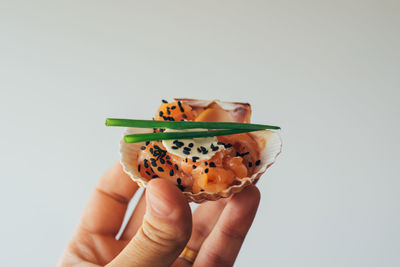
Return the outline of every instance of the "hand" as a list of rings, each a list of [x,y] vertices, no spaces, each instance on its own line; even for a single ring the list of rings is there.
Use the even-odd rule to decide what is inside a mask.
[[[115,238],[120,228],[129,201],[139,188],[122,169],[120,164],[116,163],[101,179],[93,192],[72,238],[62,255],[59,266],[154,266],[191,266],[190,262],[178,257],[185,246],[199,253],[192,266],[231,266],[232,266],[255,216],[259,202],[260,194],[256,186],[249,186],[239,193],[230,198],[216,201],[210,201],[200,205],[193,214],[192,218],[191,210],[184,196],[176,186],[166,180],[160,179],[154,179],[148,183],[145,196],[140,199],[131,218],[119,240]]]

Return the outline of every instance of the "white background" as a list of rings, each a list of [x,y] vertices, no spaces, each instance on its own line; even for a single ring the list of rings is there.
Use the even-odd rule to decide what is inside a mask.
[[[400,52],[400,5],[398,1],[106,1],[56,1],[0,0],[0,209],[0,266],[54,266],[68,241],[88,197],[98,179],[118,157],[118,145],[123,129],[104,127],[104,118],[110,117],[151,118],[163,98],[183,97],[251,102],[253,109],[253,122],[281,125],[284,144],[283,153],[258,184],[262,194],[259,212],[236,262],[236,266],[361,266],[400,266],[400,182],[399,178]]]

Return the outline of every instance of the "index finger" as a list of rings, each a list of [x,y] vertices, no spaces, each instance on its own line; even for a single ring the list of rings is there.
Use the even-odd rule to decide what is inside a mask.
[[[79,227],[92,233],[107,235],[116,235],[120,228],[129,202],[139,187],[123,170],[121,165],[118,161],[107,171],[99,181],[86,206],[80,220]]]

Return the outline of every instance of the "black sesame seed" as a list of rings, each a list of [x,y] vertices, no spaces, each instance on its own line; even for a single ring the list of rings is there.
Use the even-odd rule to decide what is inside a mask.
[[[186,164],[188,161],[188,159],[186,157],[185,160]]]
[[[140,172],[141,166],[139,163],[138,168],[138,172]]]
[[[180,109],[181,112],[184,112],[184,110],[180,101],[178,101],[178,105]]]
[[[208,163],[207,160],[206,162],[205,160],[204,165],[206,165],[207,167]]]
[[[188,146],[189,147],[191,148],[195,145],[193,143],[189,143]]]
[[[157,167],[157,165],[155,161],[151,161],[151,164],[153,167]]]
[[[255,162],[256,166],[260,165],[261,162],[262,161],[258,160]]]
[[[160,176],[156,175],[153,175],[152,178],[158,178]]]
[[[184,147],[183,150],[190,151],[191,151],[191,148],[187,147]]]
[[[176,150],[177,149],[179,148],[176,146],[172,146],[171,148]]]
[[[149,166],[146,158],[144,161],[144,167],[146,168],[150,167]]]
[[[141,150],[145,150],[147,148],[145,146],[141,146]]]
[[[252,162],[248,162],[248,166],[251,167],[252,167]]]
[[[184,191],[185,187],[181,185],[177,185],[178,188],[182,191]]]
[[[208,173],[209,171],[209,169],[207,167],[205,170],[205,173]]]
[[[196,165],[192,165],[192,168],[195,169],[196,169],[197,166]]]
[[[232,144],[228,143],[229,144],[225,144],[224,147],[227,148],[233,147],[232,146]]]
[[[170,158],[170,156],[167,155],[166,158],[168,161]]]
[[[181,184],[181,180],[182,182],[181,178],[177,178],[177,183],[180,184]]]
[[[172,162],[168,160],[165,162],[169,165],[172,165]]]
[[[216,167],[216,166],[214,162],[210,162],[209,165],[211,167]]]
[[[176,107],[177,106],[171,106],[171,108],[173,111]]]
[[[172,168],[169,173],[170,176],[173,176],[174,174],[174,172]]]
[[[199,148],[197,148],[197,151],[200,153],[203,151]]]
[[[146,171],[146,174],[151,175],[149,171]]]
[[[159,160],[161,164],[165,164],[165,160],[162,158],[159,159]]]
[[[160,117],[164,116],[163,115],[163,111],[160,111],[159,114]]]
[[[169,101],[162,99],[162,103],[169,103],[167,102]]]
[[[168,110],[166,110],[168,115],[172,114],[171,113],[169,108],[166,109]]]
[[[178,169],[178,165],[176,163],[174,166],[177,171]]]
[[[154,145],[154,148],[159,150],[161,148],[157,145]]]
[[[154,153],[154,149],[152,148],[149,149],[149,150],[152,155]]]
[[[221,142],[217,142],[218,145],[222,145],[225,146],[225,143]]]
[[[182,114],[182,118],[187,119],[187,118],[186,114]]]
[[[190,151],[184,150],[183,149],[183,153],[186,155],[189,155],[190,153]]]
[[[204,192],[204,189],[199,190],[202,192]]]
[[[195,156],[193,157],[192,158],[193,162],[195,162],[200,158]]]
[[[161,172],[165,171],[164,170],[162,167],[158,167],[157,170]]]
[[[149,145],[150,142],[148,141],[147,140],[145,144],[147,145],[145,146]]]

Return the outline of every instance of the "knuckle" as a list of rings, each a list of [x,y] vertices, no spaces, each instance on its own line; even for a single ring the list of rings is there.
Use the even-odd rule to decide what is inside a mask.
[[[145,238],[149,241],[159,246],[168,247],[179,247],[185,244],[188,238],[187,234],[173,226],[166,226],[160,227],[155,225],[149,220],[144,219],[141,230]]]
[[[229,226],[225,226],[220,229],[222,235],[223,235],[229,239],[227,240],[234,240],[242,242],[244,241],[246,235],[246,231],[244,231],[235,227]]]

